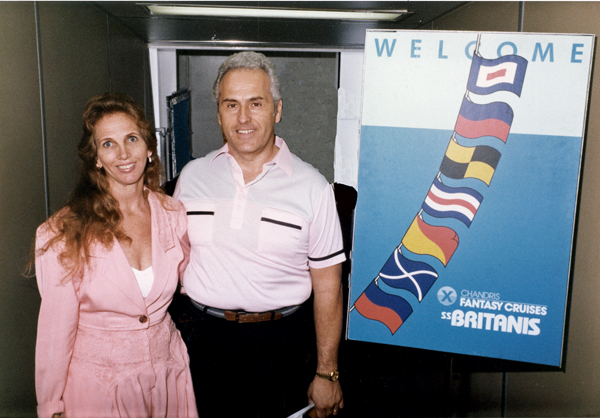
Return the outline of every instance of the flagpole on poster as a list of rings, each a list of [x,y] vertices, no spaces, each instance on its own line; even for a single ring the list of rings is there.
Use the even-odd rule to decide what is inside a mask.
[[[501,413],[501,417],[506,417],[506,405],[507,383],[507,372],[503,370],[502,377],[502,388]],[[474,54],[479,56],[479,47],[481,38],[481,34],[478,34]],[[469,100],[469,90],[467,89],[465,95]],[[522,22],[520,22],[520,30],[522,33],[522,25],[521,27]],[[453,138],[454,140],[455,131],[453,134]],[[519,17],[521,21],[521,14]],[[523,2],[520,3],[523,5]],[[452,373],[452,370],[449,371]]]

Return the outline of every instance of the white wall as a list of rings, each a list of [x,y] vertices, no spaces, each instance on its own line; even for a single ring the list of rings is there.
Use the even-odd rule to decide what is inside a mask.
[[[338,92],[337,134],[336,136],[334,170],[335,182],[351,186],[357,189],[359,145],[360,135],[360,119],[362,99],[363,51],[359,51],[341,52],[340,73],[340,86]]]

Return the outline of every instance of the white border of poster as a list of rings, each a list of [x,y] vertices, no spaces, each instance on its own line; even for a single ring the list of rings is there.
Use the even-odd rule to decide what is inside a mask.
[[[573,239],[594,42],[594,35],[515,33],[370,30],[366,31],[358,186],[348,323],[348,339],[555,366],[562,362]]]

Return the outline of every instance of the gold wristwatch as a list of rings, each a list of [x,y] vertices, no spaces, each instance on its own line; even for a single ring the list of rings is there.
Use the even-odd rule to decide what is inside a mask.
[[[334,382],[338,380],[339,378],[339,372],[340,371],[336,370],[329,373],[321,373],[318,371],[316,371],[316,376]]]

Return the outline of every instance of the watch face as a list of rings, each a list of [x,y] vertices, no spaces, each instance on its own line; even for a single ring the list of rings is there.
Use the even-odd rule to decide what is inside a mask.
[[[337,381],[339,377],[339,372],[337,371],[335,371],[331,373],[331,380],[335,382],[336,381]]]

